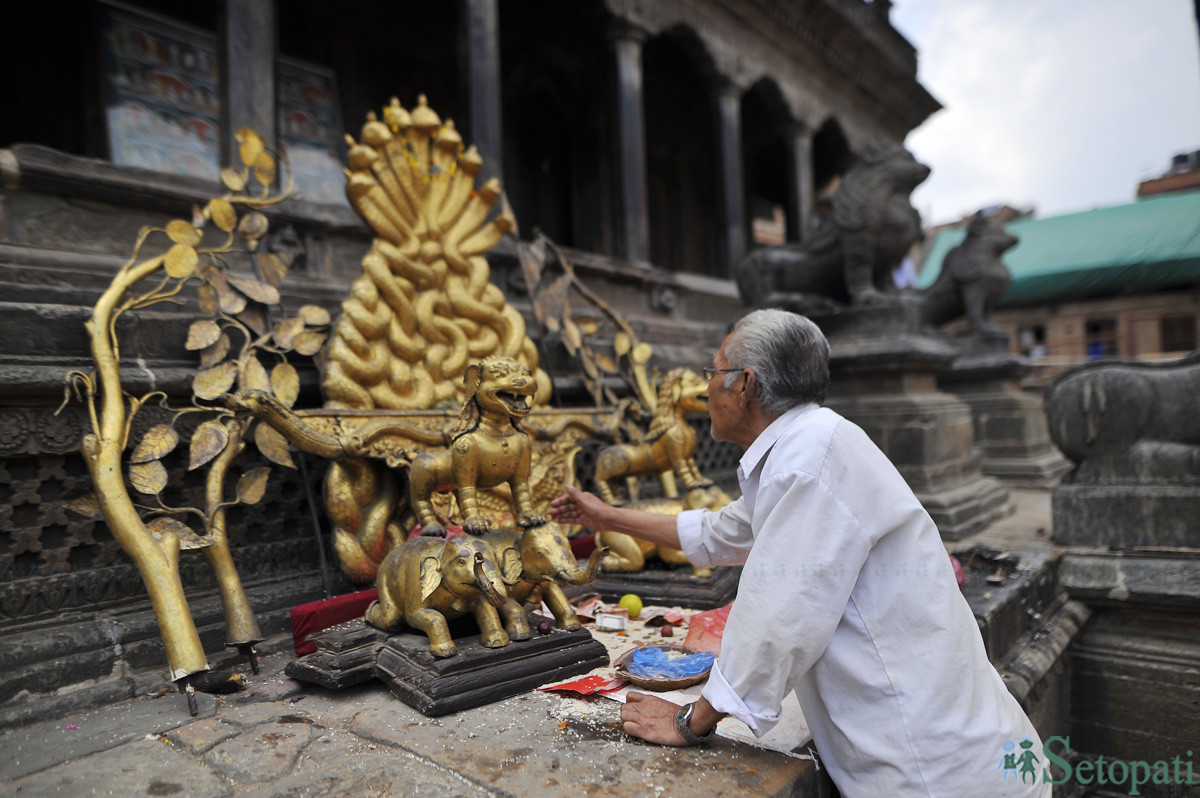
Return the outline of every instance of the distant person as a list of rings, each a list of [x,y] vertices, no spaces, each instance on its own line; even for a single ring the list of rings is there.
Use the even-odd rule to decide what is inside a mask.
[[[760,310],[741,318],[706,368],[713,438],[734,443],[745,451],[737,471],[743,497],[718,511],[686,511],[674,517],[611,506],[573,487],[551,504],[551,515],[560,522],[625,533],[683,550],[695,566],[745,564],[718,658],[698,701],[681,708],[658,697],[631,692],[621,715],[625,732],[652,742],[680,746],[707,741],[721,717],[735,716],[761,737],[779,722],[783,697],[795,690],[824,765],[844,798],[912,796],[981,797],[1050,796],[1050,784],[1003,783],[1004,744],[1025,741],[1041,752],[1036,730],[988,661],[973,613],[960,593],[937,528],[893,465],[855,424],[820,406],[829,384],[829,345],[816,325],[804,317],[777,310]]]

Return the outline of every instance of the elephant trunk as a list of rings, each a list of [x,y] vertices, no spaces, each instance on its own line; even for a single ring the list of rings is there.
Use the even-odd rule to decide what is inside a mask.
[[[501,581],[500,575],[494,564],[487,562],[481,553],[476,552],[474,559],[474,572],[477,586],[489,603],[498,608],[504,605],[507,601],[508,597]]]
[[[609,552],[609,547],[600,547],[593,551],[586,566],[582,568],[577,567],[560,569],[556,575],[556,581],[562,584],[581,585],[591,582],[600,566],[601,561]]]

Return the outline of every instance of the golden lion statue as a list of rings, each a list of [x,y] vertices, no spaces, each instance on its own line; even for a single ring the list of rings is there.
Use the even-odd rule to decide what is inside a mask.
[[[695,461],[696,433],[686,420],[688,413],[707,413],[707,383],[691,369],[677,368],[669,372],[660,383],[656,409],[645,442],[608,446],[598,452],[594,478],[598,495],[609,504],[619,504],[611,481],[622,478],[677,473],[686,490],[711,487],[713,483],[702,476]]]
[[[707,413],[707,383],[691,369],[677,368],[667,373],[659,385],[656,408],[645,442],[605,447],[598,452],[594,479],[598,495],[609,504],[618,504],[612,481],[622,478],[657,475],[663,478],[665,498],[634,502],[631,506],[651,512],[675,515],[685,509],[707,508],[716,509],[731,501],[724,492],[701,474],[694,458],[697,435],[686,419],[688,413]],[[686,564],[687,560],[681,551],[638,540],[628,535],[609,531],[596,531],[596,545],[609,547],[610,552],[602,561],[603,570],[610,572],[629,572],[642,570],[647,558],[656,555],[666,563]],[[677,474],[688,495],[680,501],[673,478]],[[694,568],[693,575],[700,577],[710,576],[710,568]]]
[[[431,501],[436,491],[455,489],[465,532],[477,535],[489,531],[492,523],[480,513],[478,493],[506,482],[511,490],[517,523],[522,529],[541,525],[548,519],[533,509],[530,490],[532,447],[529,436],[519,424],[529,413],[538,384],[529,368],[511,357],[495,355],[469,366],[466,372],[467,397],[449,449],[419,455],[412,463],[409,473],[411,503],[424,535],[447,535]]]

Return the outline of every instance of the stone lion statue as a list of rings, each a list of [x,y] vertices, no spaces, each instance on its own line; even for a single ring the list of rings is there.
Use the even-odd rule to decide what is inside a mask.
[[[802,312],[829,306],[829,299],[863,305],[880,302],[883,292],[891,288],[891,273],[922,234],[919,214],[912,205],[908,196],[931,172],[901,145],[881,139],[872,140],[844,176],[832,201],[831,221],[825,224],[809,242],[763,247],[748,254],[735,267],[735,277],[743,302],[750,307],[786,307]]]
[[[1018,238],[1005,231],[1003,225],[981,214],[976,214],[969,223],[964,240],[948,252],[943,261],[941,272],[933,284],[922,295],[922,322],[937,326],[966,315],[972,333],[1005,337],[1003,332],[989,323],[990,311],[1012,283],[1012,275],[1000,256],[1019,242]]]

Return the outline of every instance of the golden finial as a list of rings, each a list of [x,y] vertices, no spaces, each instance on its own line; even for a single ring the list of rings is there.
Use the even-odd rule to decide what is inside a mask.
[[[435,143],[438,148],[455,152],[460,148],[463,142],[460,134],[456,131],[453,120],[448,119],[438,133],[436,138]]]
[[[413,122],[410,115],[400,104],[397,97],[393,96],[388,106],[383,109],[384,121],[393,133],[399,133],[412,126]]]
[[[413,110],[411,116],[413,126],[426,133],[432,133],[440,124],[440,119],[436,113],[428,107],[426,96],[422,93],[418,98],[418,107]]]
[[[377,149],[381,148],[393,138],[392,134],[386,125],[379,121],[374,111],[367,113],[367,121],[363,126],[361,136],[363,143],[369,146]]]

